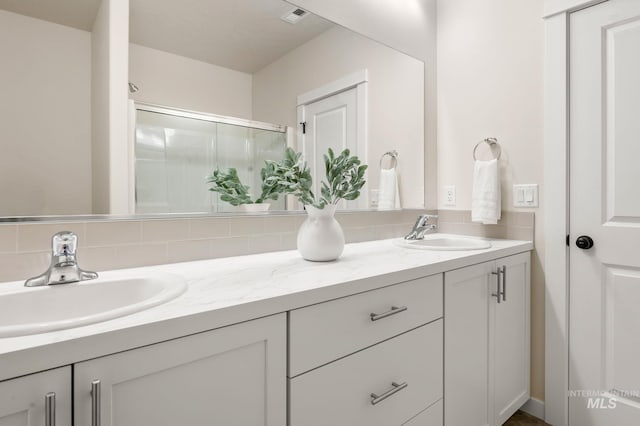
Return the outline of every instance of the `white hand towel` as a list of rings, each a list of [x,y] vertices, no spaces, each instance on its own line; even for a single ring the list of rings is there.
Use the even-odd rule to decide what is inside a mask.
[[[397,172],[395,167],[393,168],[380,170],[380,179],[378,199],[378,209],[386,209],[401,208]]]
[[[489,161],[475,161],[474,168],[472,199],[472,221],[487,224],[496,224],[501,217],[501,192],[497,158]]]

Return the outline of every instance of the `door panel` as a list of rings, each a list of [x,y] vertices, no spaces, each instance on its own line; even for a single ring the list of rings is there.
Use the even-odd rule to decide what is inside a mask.
[[[640,168],[637,163],[640,158],[640,122],[638,118],[640,110],[640,85],[637,80],[640,75],[640,61],[638,57],[640,49],[640,18],[636,17],[631,21],[623,21],[605,30],[606,48],[605,61],[606,125],[605,151],[606,159],[604,177],[605,181],[607,222],[631,222],[640,223],[640,200],[637,185],[640,180]]]
[[[337,155],[346,148],[349,148],[352,154],[362,157],[363,153],[358,152],[358,108],[357,88],[352,88],[314,102],[302,106],[302,118],[306,125],[306,132],[303,136],[302,151],[312,173],[313,181],[313,190],[315,194],[319,194],[320,182],[325,179],[325,169],[323,156],[331,148]],[[340,209],[366,207],[366,195],[363,190],[362,196],[358,200],[350,201],[341,201],[338,205]],[[361,158],[362,162],[366,162],[366,158]]]
[[[494,400],[495,424],[501,425],[523,405],[529,398],[530,390],[530,252],[496,260],[497,268],[506,267],[506,274],[502,279],[505,292],[504,299],[499,303],[492,297],[492,306],[495,311],[494,323],[492,340],[494,349],[493,358],[493,372],[495,385]]]
[[[637,333],[640,323],[637,315],[640,298],[640,194],[637,187],[640,180],[640,73],[640,3],[636,0],[612,0],[572,14],[570,24],[570,207],[570,279],[569,422],[575,426],[640,424],[640,340]],[[592,249],[582,250],[575,246],[578,235],[590,235],[596,243]]]
[[[179,425],[280,426],[286,423],[286,316],[282,314],[177,339],[80,363],[75,366],[75,425],[89,425],[92,413],[91,382],[101,380],[101,419],[104,426],[136,426],[141,425],[170,426]]]
[[[445,352],[445,378],[444,417],[446,426],[485,426],[493,424],[492,415],[490,411],[489,393],[491,388],[489,366],[489,314],[491,299],[495,300],[491,295],[495,290],[495,284],[490,275],[494,270],[494,262],[488,262],[445,273]]]
[[[63,426],[71,425],[71,367],[64,367],[29,375],[14,379],[0,382],[0,426],[45,426],[45,396],[50,393],[55,393],[55,416],[56,424]]]

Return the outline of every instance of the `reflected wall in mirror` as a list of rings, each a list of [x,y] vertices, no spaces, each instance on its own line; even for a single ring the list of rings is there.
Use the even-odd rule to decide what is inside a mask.
[[[399,151],[400,193],[403,207],[421,207],[424,203],[424,63],[311,14],[296,11],[295,5],[279,0],[129,0],[129,23],[112,18],[106,29],[104,14],[112,0],[59,0],[53,5],[45,0],[0,0],[0,52],[4,63],[0,70],[0,114],[3,154],[0,158],[0,216],[25,216],[151,212],[136,204],[135,179],[142,179],[140,150],[136,159],[135,138],[114,138],[122,129],[114,127],[114,114],[130,122],[128,134],[133,135],[132,114],[124,108],[111,108],[105,118],[95,101],[114,94],[126,97],[126,84],[104,91],[96,82],[115,81],[114,72],[126,77],[140,89],[128,96],[135,102],[267,123],[291,129],[287,144],[305,153],[312,167],[328,145],[338,149],[348,146],[369,165],[368,190],[379,188],[380,157],[389,150]],[[166,212],[210,212],[225,209],[209,194],[203,174],[201,190],[187,185],[201,204],[184,201],[183,207],[164,207]],[[104,48],[104,38],[124,35],[128,26],[128,52],[110,51],[107,61],[96,51]],[[355,88],[356,96],[349,102],[338,99],[334,106],[317,109],[317,103]],[[100,200],[117,194],[127,199],[120,206]],[[369,208],[368,191],[359,203],[348,208]],[[151,186],[146,195],[162,193],[163,189]],[[295,24],[286,21],[297,14],[305,14]],[[189,174],[202,174],[206,168],[203,164]],[[111,167],[111,179],[104,179],[104,169]],[[250,153],[245,147],[230,151]],[[284,203],[272,207],[284,209]]]

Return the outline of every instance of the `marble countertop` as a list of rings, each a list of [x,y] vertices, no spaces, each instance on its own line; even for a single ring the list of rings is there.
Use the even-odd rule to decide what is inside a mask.
[[[150,309],[108,321],[75,328],[19,337],[0,338],[0,380],[69,364],[236,323],[266,316],[333,299],[518,253],[534,249],[531,241],[491,240],[492,247],[484,250],[466,251],[439,251],[421,250],[399,247],[391,239],[345,245],[344,254],[335,262],[317,263],[303,260],[296,250],[103,272],[99,276],[106,278],[153,276],[165,274],[182,277],[188,284],[188,290],[176,299]],[[22,288],[23,282],[0,283],[0,294]]]

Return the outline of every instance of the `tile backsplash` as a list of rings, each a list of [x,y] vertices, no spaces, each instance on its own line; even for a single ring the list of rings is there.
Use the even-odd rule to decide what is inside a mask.
[[[503,211],[501,219],[496,225],[485,225],[471,222],[471,211],[445,210],[438,210],[438,220],[439,232],[491,238],[534,241],[534,213],[530,212],[517,212]]]
[[[51,235],[62,230],[74,231],[79,237],[78,260],[82,268],[99,271],[233,256],[283,250],[295,249],[298,230],[306,215],[287,214],[177,219],[173,218],[135,220],[35,222],[27,223],[0,223],[0,282],[22,280],[41,273],[50,265]],[[336,217],[343,228],[348,243],[399,237],[408,233],[422,209],[397,211],[374,211],[337,213]],[[533,213],[506,212],[498,225],[483,225],[471,223],[469,211],[440,210],[439,215],[439,232],[525,240],[533,240]]]
[[[19,223],[0,223],[0,282],[26,279],[41,273],[50,265],[51,235],[64,229],[78,234],[78,260],[81,268],[98,271],[216,258],[273,251],[296,249],[297,230],[307,215],[285,214],[175,219],[116,220],[104,221],[99,220]],[[422,210],[405,210],[401,211],[377,211],[337,213],[336,218],[342,225],[347,242],[356,242],[397,237],[407,233]]]

